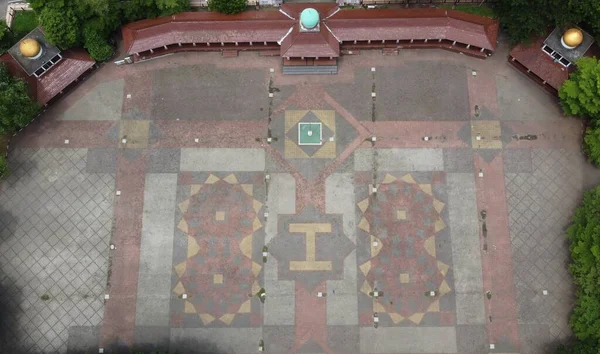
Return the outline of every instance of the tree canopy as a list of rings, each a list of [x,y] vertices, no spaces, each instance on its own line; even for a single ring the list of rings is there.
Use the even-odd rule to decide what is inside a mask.
[[[82,45],[89,51],[91,56],[97,60],[104,60],[112,56],[113,49],[108,41],[113,32],[123,23],[141,19],[173,14],[174,13],[184,11],[189,8],[189,0],[131,0],[127,1],[107,0],[32,0],[30,4],[40,15],[40,23],[44,30],[49,41],[64,50],[75,46]]]
[[[577,70],[569,75],[569,79],[560,87],[559,94],[561,104],[565,113],[569,115],[577,115],[586,117],[595,120],[600,118],[600,63],[596,58],[588,57],[582,57],[577,63]]]
[[[39,105],[28,96],[28,88],[26,82],[21,79],[13,78],[8,72],[4,64],[0,64],[0,134],[4,134],[11,133],[25,126],[36,116],[39,111]]]
[[[501,0],[495,5],[495,9],[501,19],[501,23],[507,31],[512,42],[517,42],[529,39],[533,35],[542,35],[549,27],[560,26],[564,26],[576,24],[581,26],[596,36],[600,36],[600,21],[596,20],[600,17],[600,1],[594,0]]]
[[[208,5],[210,10],[220,12],[226,14],[234,14],[242,12],[247,8],[247,0],[209,0]]]

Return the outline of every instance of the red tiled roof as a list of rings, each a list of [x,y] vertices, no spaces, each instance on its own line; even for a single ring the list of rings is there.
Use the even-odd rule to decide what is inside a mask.
[[[558,63],[555,63],[551,57],[542,51],[543,41],[541,37],[529,45],[520,44],[514,47],[510,52],[510,56],[514,57],[516,60],[551,86],[558,90],[562,83],[568,79],[569,71],[568,69]]]
[[[179,43],[201,43],[266,42],[275,42],[281,40],[295,22],[278,11],[247,11],[236,15],[226,15],[210,12],[204,12],[184,13],[155,19],[139,21],[125,25],[122,29],[124,44],[126,49],[129,54],[137,53],[164,46]]]
[[[321,23],[319,32],[299,32],[299,26],[295,24],[293,31],[281,42],[281,57],[293,57],[297,58],[302,57],[317,57],[322,58],[335,57],[339,57],[339,43],[326,27],[323,23]]]
[[[28,83],[30,96],[42,105],[46,104],[93,66],[95,62],[86,51],[79,49],[71,49],[61,53],[63,59],[53,67],[45,74],[39,78],[32,76],[28,76],[13,58],[9,54],[5,54],[0,57],[0,60],[5,63],[10,74],[16,77],[22,78]]]
[[[339,56],[339,42],[334,45],[332,41],[419,39],[448,39],[490,50],[495,50],[498,31],[498,21],[457,11],[432,8],[423,9],[341,10],[334,4],[311,4],[321,15],[321,31],[320,36],[313,33],[288,32],[292,26],[298,26],[299,13],[308,6],[304,4],[283,4],[280,11],[248,11],[235,15],[226,15],[209,12],[185,13],[127,24],[122,29],[124,44],[128,54],[138,53],[168,45],[180,43],[189,43],[278,42],[282,41],[282,53],[291,57],[293,53],[305,54],[305,56]],[[329,28],[331,33],[321,33]]]
[[[344,10],[338,12],[327,20],[327,24],[335,36],[341,41],[366,40],[404,40],[445,39],[459,42],[491,50],[496,49],[496,40],[498,32],[498,21],[483,17],[467,14],[457,11],[433,8],[417,9],[393,10],[388,9],[374,10],[358,10],[354,11]]]

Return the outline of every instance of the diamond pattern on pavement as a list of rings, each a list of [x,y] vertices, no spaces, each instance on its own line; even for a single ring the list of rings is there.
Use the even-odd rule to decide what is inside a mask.
[[[0,300],[10,302],[6,308],[12,310],[0,325],[0,330],[7,334],[0,346],[15,353],[20,343],[20,351],[33,353],[52,352],[66,353],[68,330],[70,326],[96,326],[101,324],[104,311],[103,296],[106,288],[108,259],[108,245],[111,233],[113,210],[113,195],[115,176],[111,174],[89,174],[85,172],[87,149],[19,149],[12,152],[9,158],[12,172],[3,183],[0,192],[0,286],[9,293]]]
[[[569,255],[564,231],[570,222],[571,214],[579,202],[582,194],[582,166],[583,160],[578,150],[534,149],[532,153],[533,173],[506,173],[506,188],[509,210],[509,218],[517,299],[519,309],[518,314],[519,324],[528,325],[547,325],[551,338],[535,338],[536,342],[546,340],[565,340],[571,335],[567,319],[572,308],[573,296],[572,280],[568,272]],[[548,295],[544,296],[542,290],[548,289]]]

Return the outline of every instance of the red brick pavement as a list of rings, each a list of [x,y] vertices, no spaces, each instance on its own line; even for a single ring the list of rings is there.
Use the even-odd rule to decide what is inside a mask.
[[[329,354],[336,353],[327,346],[327,313],[326,305],[327,297],[316,297],[316,292],[326,292],[326,286],[324,281],[320,284],[311,292],[305,289],[301,282],[297,281],[295,283],[295,340],[293,349],[289,352],[293,353],[297,352],[307,341],[312,340],[321,346],[324,351]]]
[[[46,121],[42,118],[34,122],[11,140],[11,147],[28,148],[40,147],[47,148],[90,148],[115,146],[115,142],[111,142],[108,137],[108,132],[119,122],[109,121],[56,121],[54,120]],[[68,138],[69,144],[64,143]]]
[[[376,147],[381,148],[448,148],[471,147],[459,138],[458,134],[460,130],[470,123],[466,121],[434,122],[420,121],[378,121],[374,122],[361,122],[367,128],[371,136],[377,136]],[[429,141],[422,140],[424,136],[430,137]]]
[[[519,140],[513,137],[510,142],[504,148],[560,148],[579,149],[581,143],[583,126],[581,121],[573,118],[566,118],[564,119],[549,121],[512,121],[502,122],[502,127],[511,131],[513,135],[523,136],[531,134],[538,136],[536,140]]]
[[[119,150],[117,161],[116,190],[121,191],[121,195],[115,197],[113,233],[113,243],[117,246],[112,254],[107,292],[111,298],[106,301],[104,319],[101,336],[101,346],[107,346],[114,343],[133,344],[134,337],[137,290],[142,223],[146,160],[146,152],[139,150]]]
[[[475,152],[474,159],[477,203],[479,212],[485,210],[487,214],[485,220],[487,228],[487,238],[481,232],[482,254],[483,286],[485,291],[491,291],[492,298],[485,301],[489,342],[496,345],[507,344],[516,350],[519,346],[518,325],[516,294],[513,279],[513,274],[511,242],[509,231],[508,216],[504,176],[504,167],[502,154],[500,152],[489,164]],[[481,168],[483,172],[483,178],[478,175]],[[484,249],[487,244],[487,251]]]

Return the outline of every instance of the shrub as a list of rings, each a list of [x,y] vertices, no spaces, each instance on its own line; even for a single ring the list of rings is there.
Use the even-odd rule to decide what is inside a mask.
[[[576,286],[576,300],[574,309],[570,319],[571,327],[576,337],[581,340],[600,340],[600,289],[598,285],[600,281],[600,185],[585,193],[581,206],[576,209],[572,225],[567,229],[567,236],[572,260],[569,268]]]
[[[113,55],[114,51],[113,47],[103,38],[106,38],[93,27],[86,27],[84,30],[84,46],[88,51],[91,57],[95,60],[99,61],[103,61],[109,59]]]
[[[7,175],[9,171],[8,166],[6,159],[4,155],[0,155],[0,178],[1,178]]]
[[[39,111],[39,105],[30,98],[28,94],[28,88],[26,82],[21,79],[13,78],[8,72],[4,65],[0,63],[0,134],[4,134],[11,133],[27,125],[36,116]]]
[[[565,114],[582,116],[594,120],[600,118],[600,85],[597,84],[600,82],[600,63],[596,58],[590,57],[584,57],[577,61],[577,70],[569,75],[569,79],[560,87],[559,92],[560,101]]]
[[[30,32],[38,26],[38,17],[35,11],[17,11],[12,22],[12,29],[15,34],[20,38]]]
[[[584,138],[584,150],[590,162],[597,166],[600,166],[600,127],[591,127],[586,130]]]
[[[247,0],[208,0],[208,8],[212,11],[220,12],[226,14],[234,14],[242,12],[246,10],[247,4]]]

